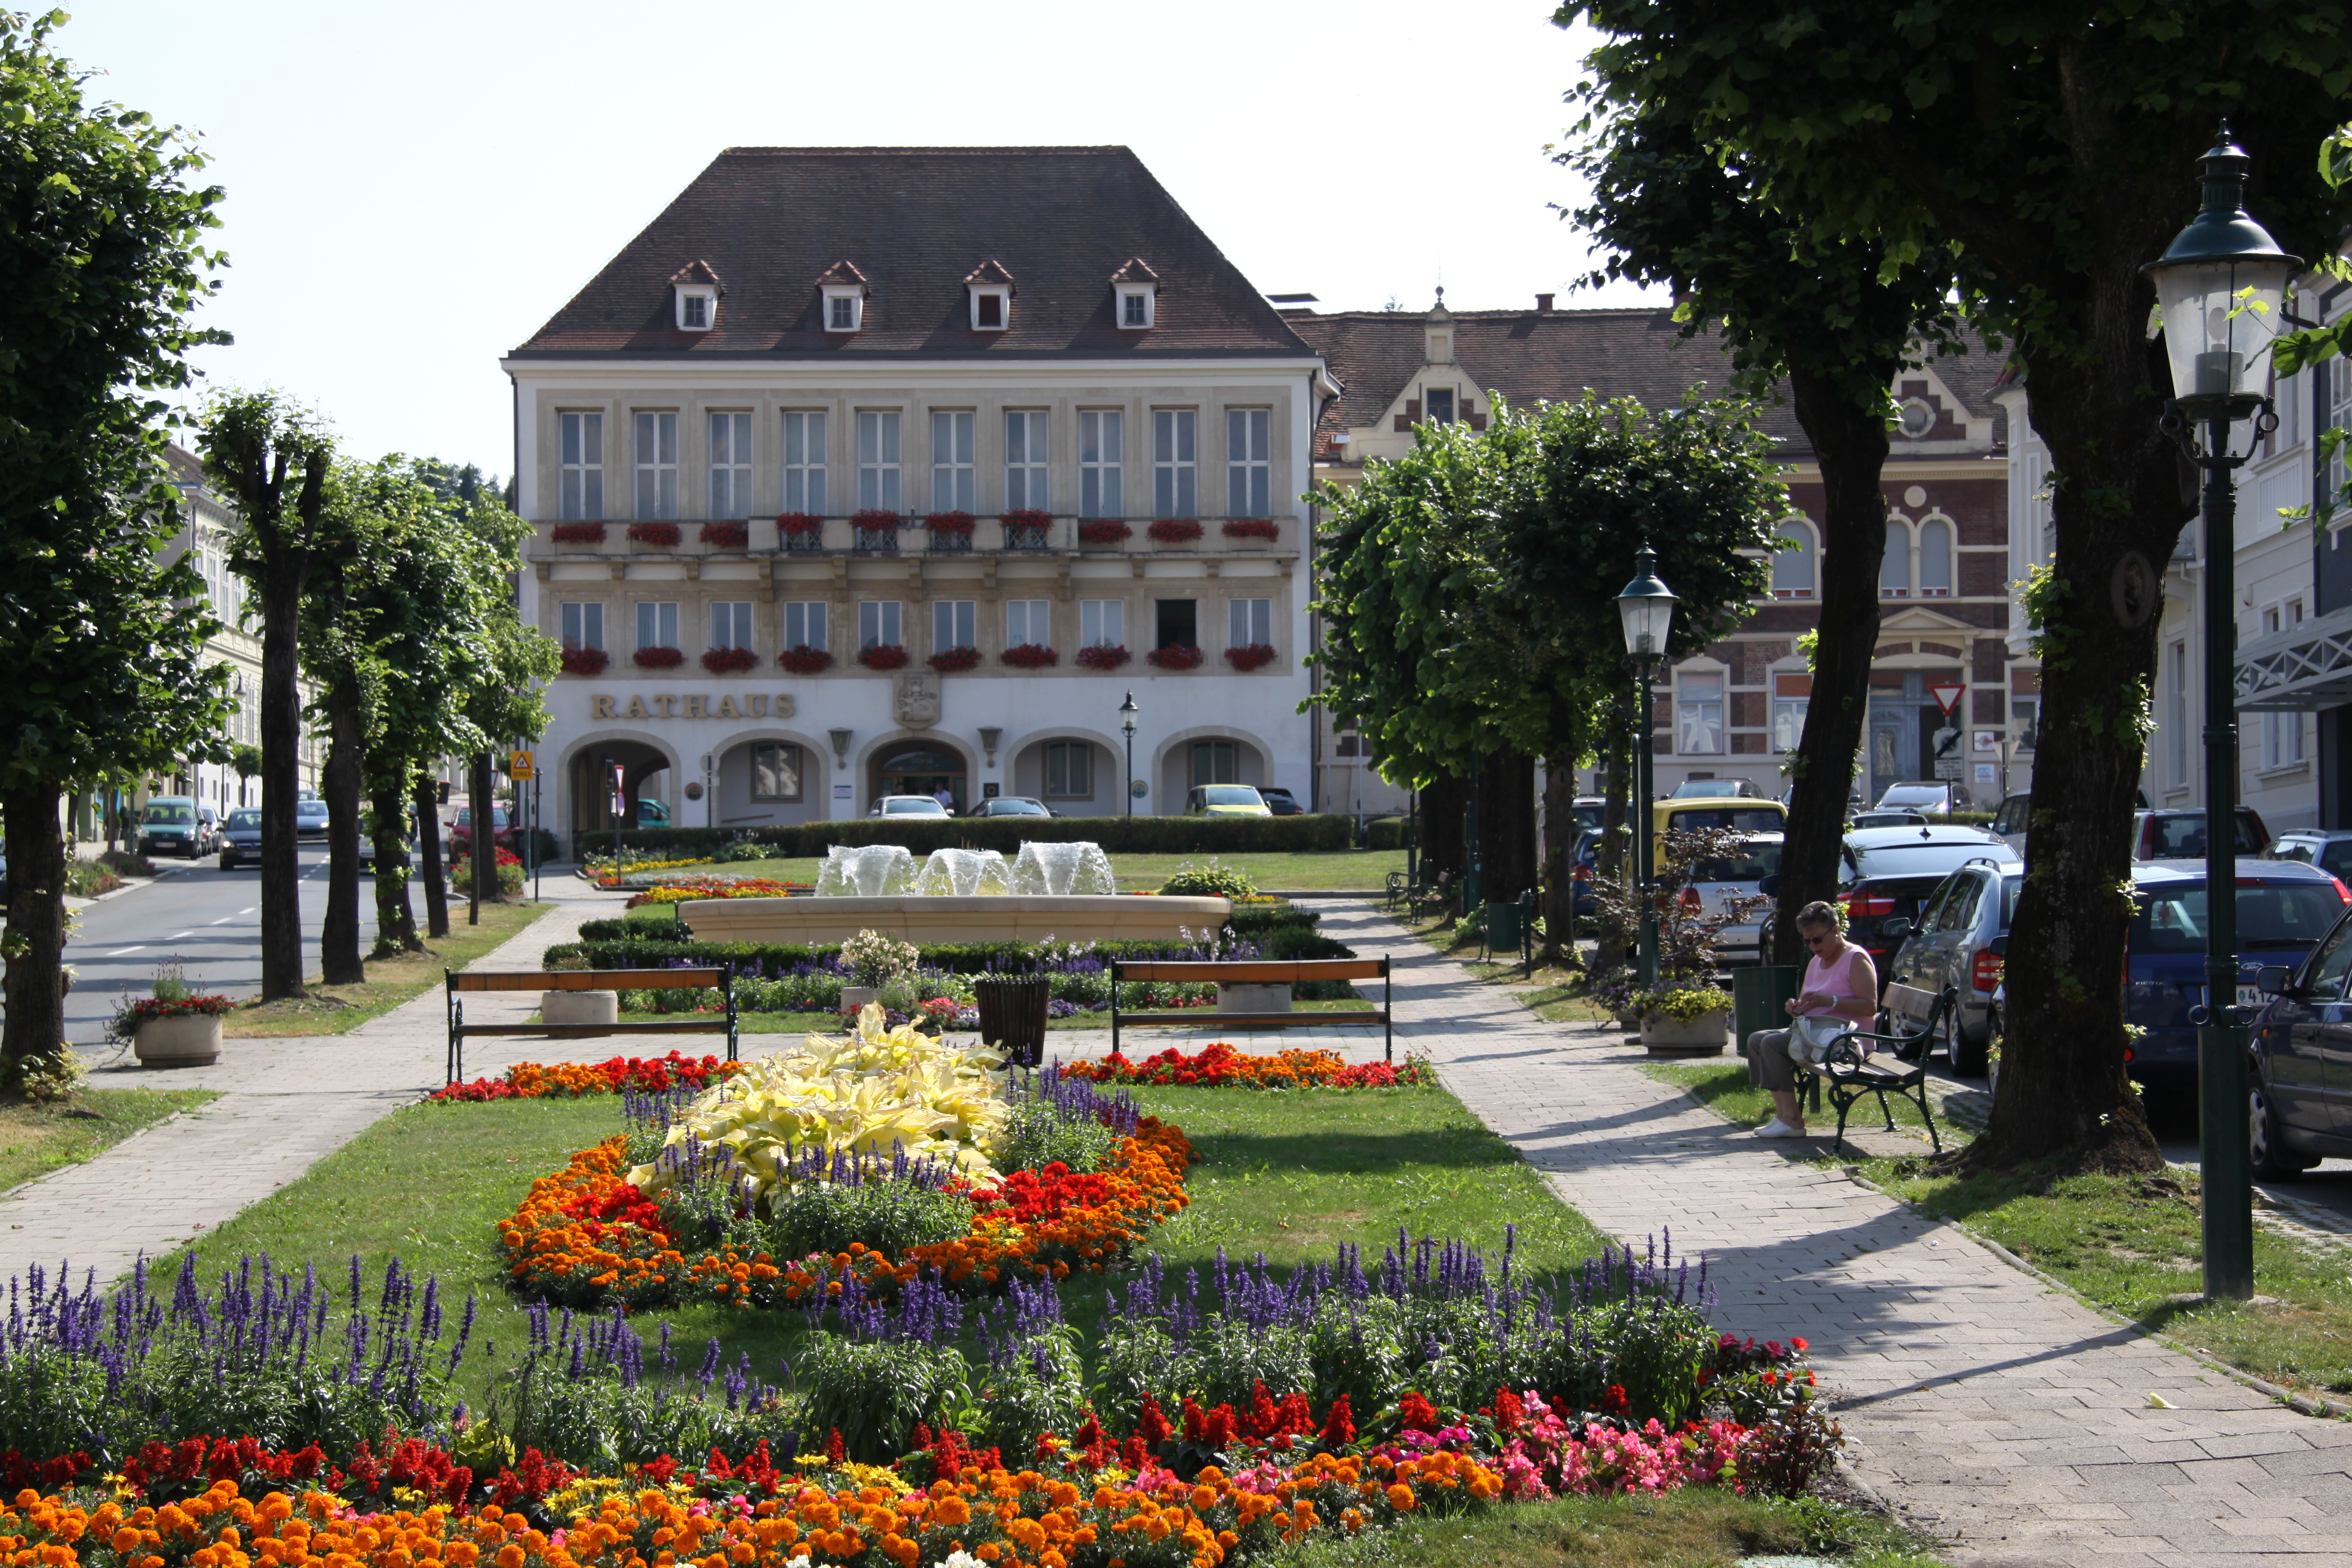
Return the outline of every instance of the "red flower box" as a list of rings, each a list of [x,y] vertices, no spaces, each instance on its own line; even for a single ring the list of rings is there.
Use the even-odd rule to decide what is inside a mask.
[[[973,531],[976,521],[971,514],[958,510],[927,514],[923,524],[930,531],[969,535]]]
[[[1123,645],[1095,645],[1081,648],[1075,657],[1075,663],[1082,668],[1098,670],[1115,669],[1129,662],[1132,656]]]
[[[1247,671],[1255,669],[1274,662],[1278,656],[1273,645],[1258,643],[1232,647],[1225,650],[1225,658],[1237,670]]]
[[[592,676],[604,672],[610,661],[608,654],[603,648],[586,647],[568,647],[563,650],[562,658],[562,669],[566,674]]]
[[[715,674],[748,671],[757,667],[758,658],[751,649],[742,647],[708,649],[701,657],[701,662],[706,670]]]
[[[981,655],[976,647],[965,646],[948,648],[929,656],[927,661],[934,669],[943,673],[966,671],[977,667]]]
[[[862,649],[856,657],[862,666],[873,670],[890,670],[901,668],[908,663],[908,656],[903,646],[877,644]]]
[[[835,661],[831,652],[803,644],[779,653],[777,662],[780,667],[794,674],[814,675],[830,668]]]
[[[699,531],[699,540],[705,545],[719,548],[743,549],[748,547],[749,540],[748,523],[740,521],[714,521],[703,523]]]
[[[1202,539],[1203,531],[1199,521],[1188,519],[1167,519],[1152,522],[1147,531],[1149,537],[1156,542],[1165,543],[1187,542]]]
[[[781,533],[787,535],[816,535],[822,532],[824,518],[814,514],[792,512],[779,515],[776,521]]]
[[[1099,545],[1120,543],[1132,536],[1132,530],[1127,522],[1112,520],[1082,521],[1078,525],[1078,536],[1081,543]]]
[[[1015,509],[1001,513],[999,521],[1008,528],[1044,528],[1051,526],[1052,513],[1039,509]]]
[[[872,530],[887,529],[896,530],[903,520],[899,513],[887,510],[867,509],[854,512],[850,521],[856,528]]]
[[[573,521],[556,524],[551,531],[551,541],[557,543],[601,543],[606,537],[606,525],[602,522]]]
[[[684,664],[684,654],[677,647],[650,647],[637,649],[633,656],[633,662],[641,668],[677,668]]]
[[[1236,519],[1225,521],[1221,531],[1227,537],[1240,539],[1259,539],[1271,542],[1278,540],[1279,527],[1273,520],[1256,519]]]
[[[682,531],[677,523],[653,521],[631,523],[626,535],[633,542],[663,548],[675,547],[681,542]]]
[[[1036,644],[1024,644],[1007,647],[1000,657],[1003,664],[1016,668],[1032,668],[1050,667],[1058,664],[1058,656],[1053,647]]]
[[[1154,649],[1147,655],[1149,662],[1160,668],[1173,670],[1187,670],[1198,668],[1203,661],[1204,657],[1200,647],[1177,645]]]

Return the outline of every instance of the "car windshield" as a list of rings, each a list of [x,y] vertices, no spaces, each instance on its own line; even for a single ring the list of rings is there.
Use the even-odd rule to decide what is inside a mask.
[[[1204,804],[1211,805],[1256,805],[1264,803],[1255,789],[1250,786],[1204,786],[1202,790]]]
[[[507,814],[503,807],[494,807],[491,816],[491,820],[494,830],[507,826]],[[470,826],[470,808],[460,808],[456,824],[460,826]],[[324,809],[321,804],[320,810]]]
[[[1705,780],[1689,780],[1677,786],[1671,798],[1691,798],[1701,799],[1736,797],[1748,794],[1743,781]]]
[[[194,821],[194,807],[184,804],[150,804],[145,811],[144,821],[150,825],[185,825]]]
[[[232,830],[247,829],[257,830],[260,825],[260,812],[257,809],[240,809],[231,813],[227,821],[227,827]]]
[[[1667,828],[1672,831],[1696,831],[1717,829],[1749,832],[1778,832],[1783,827],[1783,817],[1778,810],[1770,807],[1727,807],[1708,809],[1694,808],[1678,809],[1668,813]]]
[[[1033,802],[1017,799],[1000,799],[991,804],[991,815],[1010,816],[1016,815],[1042,816],[1047,815],[1044,807]]]
[[[1925,875],[1953,870],[1973,859],[1990,857],[2002,865],[2014,863],[1996,853],[2005,847],[1996,840],[1986,840],[1973,843],[1953,844],[1902,843],[1863,850],[1848,850],[1848,855],[1865,877]]]
[[[943,809],[936,800],[926,798],[904,798],[887,801],[885,806],[885,814],[931,815],[943,815]]]
[[[2344,903],[2335,888],[2325,883],[2297,882],[2239,884],[2235,892],[2240,951],[2304,948],[2318,942],[2344,912]],[[2132,954],[2200,954],[2206,950],[2207,891],[2203,882],[2168,884],[2137,894],[2128,945]]]
[[[2147,858],[2194,858],[2206,855],[2208,840],[2205,817],[2202,813],[2186,813],[2155,816]],[[2246,856],[2259,856],[2264,847],[2255,834],[2253,820],[2242,811],[2236,817],[2236,854]]]
[[[1580,828],[1596,829],[1601,826],[1605,806],[1601,803],[1575,805],[1572,808],[1574,819]]]
[[[1947,798],[1947,792],[1939,786],[1897,787],[1888,790],[1879,804],[1882,809],[1906,807],[1942,810]]]
[[[1696,883],[1720,882],[1757,882],[1766,876],[1778,875],[1783,846],[1774,843],[1739,846],[1732,856],[1700,860],[1694,868],[1691,880]]]

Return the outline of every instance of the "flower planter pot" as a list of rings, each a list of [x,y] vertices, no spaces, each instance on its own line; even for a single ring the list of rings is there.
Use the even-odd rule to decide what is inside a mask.
[[[1729,1010],[1709,1012],[1685,1022],[1663,1015],[1650,1015],[1643,1020],[1641,1040],[1652,1056],[1688,1056],[1722,1055],[1728,1038]]]
[[[612,1025],[618,1021],[618,993],[611,990],[548,991],[542,994],[539,1008],[544,1024],[594,1027]]]
[[[1293,1011],[1293,988],[1290,983],[1261,984],[1230,984],[1219,983],[1216,1012],[1221,1013],[1287,1013]]]
[[[1613,1015],[1621,1033],[1638,1034],[1643,1030],[1643,1019],[1640,1013],[1620,1011]]]
[[[188,1015],[148,1020],[138,1026],[133,1040],[134,1056],[142,1065],[162,1068],[211,1065],[219,1059],[222,1033],[221,1018],[215,1015]]]
[[[878,1003],[880,992],[878,987],[845,986],[841,993],[841,1009],[845,1010],[862,1010],[866,1005]]]

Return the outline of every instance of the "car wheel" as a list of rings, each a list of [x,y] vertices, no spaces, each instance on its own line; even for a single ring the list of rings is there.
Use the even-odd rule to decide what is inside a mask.
[[[2254,1179],[2284,1182],[2295,1180],[2315,1162],[2307,1161],[2284,1145],[2274,1110],[2269,1100],[2258,1072],[2249,1089],[2249,1150],[2251,1173]]]
[[[1986,1072],[1987,1044],[1970,1042],[1956,1006],[1948,1016],[1945,1027],[1944,1047],[1950,1068],[1958,1076],[1971,1078],[1981,1077]]]

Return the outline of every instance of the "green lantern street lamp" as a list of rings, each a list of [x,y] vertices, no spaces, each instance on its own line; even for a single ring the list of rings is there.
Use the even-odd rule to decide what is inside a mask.
[[[1646,541],[1637,554],[1637,574],[1617,596],[1627,651],[1635,668],[1638,690],[1634,828],[1636,887],[1643,913],[1638,970],[1639,985],[1646,992],[1658,983],[1658,922],[1654,901],[1654,833],[1650,818],[1654,751],[1651,684],[1654,668],[1664,660],[1675,597],[1654,574],[1655,554]]]
[[[2253,1294],[2246,1012],[2238,1007],[2239,963],[2235,899],[2239,749],[2232,671],[2234,469],[2245,462],[2260,437],[2277,424],[2265,388],[2270,347],[2282,328],[2284,290],[2304,264],[2280,248],[2242,207],[2249,157],[2233,143],[2225,122],[2202,163],[2203,208],[2158,260],[2143,268],[2156,288],[2175,391],[2162,426],[2204,471],[2205,745],[2207,867],[2207,1005],[2191,1014],[2200,1029],[2200,1158],[2205,1290],[2210,1297],[2244,1299]],[[2238,423],[2247,426],[2245,450],[2231,448]]]
[[[1133,748],[1137,726],[1136,720],[1139,710],[1131,691],[1127,692],[1118,711],[1122,718],[1122,729],[1126,744],[1126,767],[1127,784],[1125,814],[1132,817],[1134,798]]]

